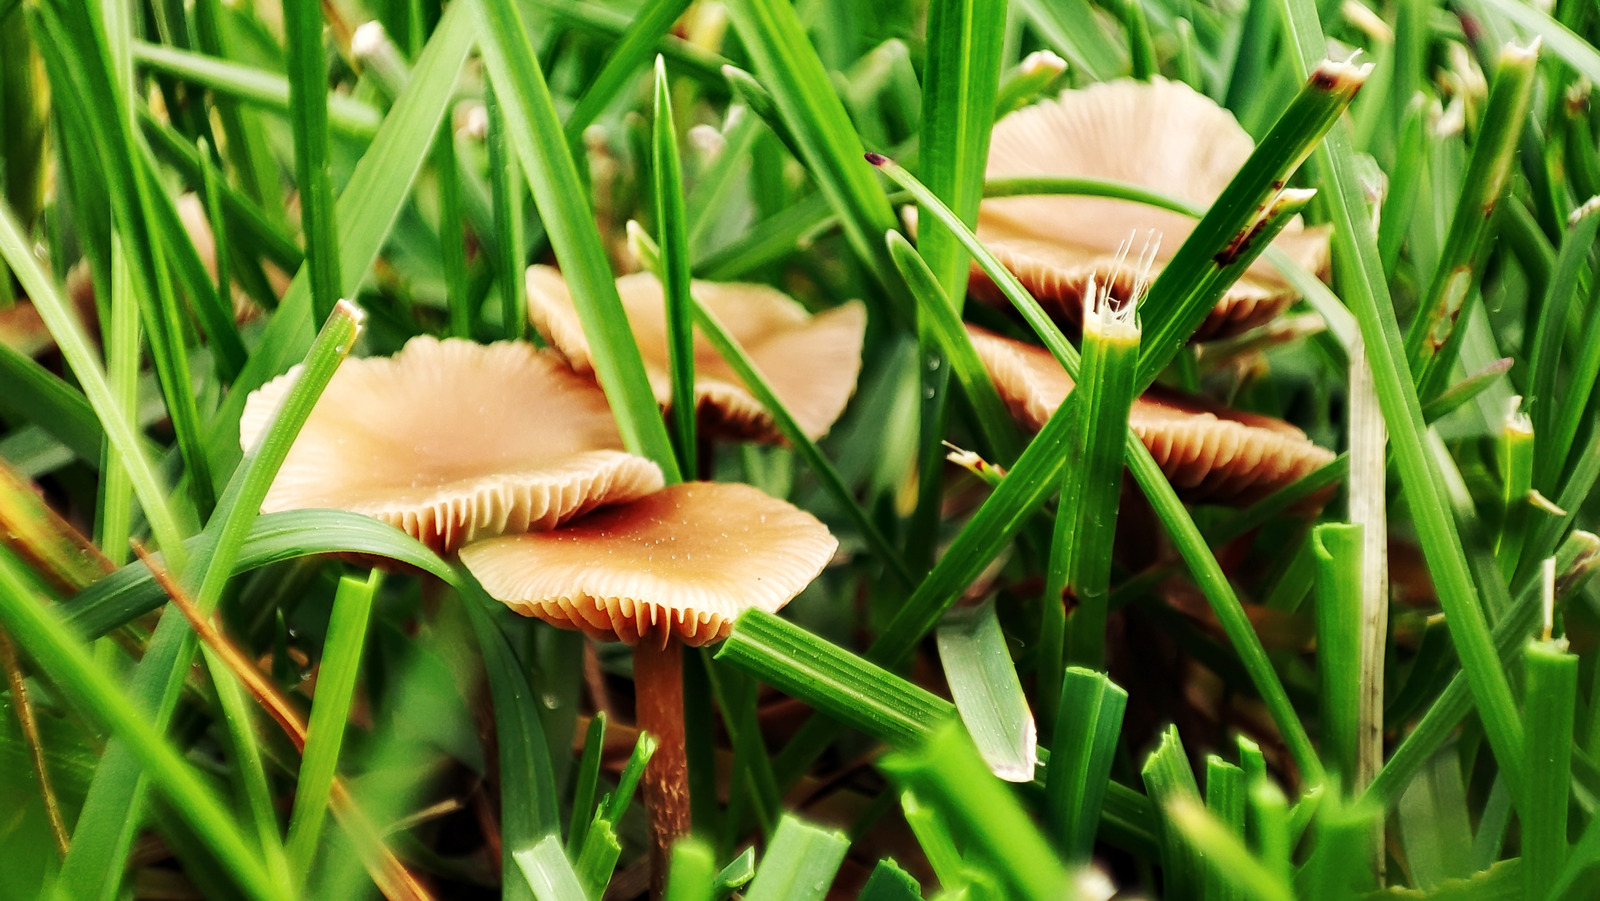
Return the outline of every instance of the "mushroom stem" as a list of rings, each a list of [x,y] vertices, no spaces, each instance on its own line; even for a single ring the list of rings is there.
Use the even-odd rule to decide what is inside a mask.
[[[683,715],[682,644],[670,636],[664,646],[655,646],[646,639],[635,647],[634,662],[637,726],[655,737],[659,743],[644,772],[642,790],[648,813],[651,848],[652,897],[660,899],[672,844],[690,831],[689,791]]]

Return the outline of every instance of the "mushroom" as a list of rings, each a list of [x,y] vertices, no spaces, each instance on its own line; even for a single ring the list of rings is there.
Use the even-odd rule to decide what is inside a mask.
[[[393,358],[350,359],[340,367],[310,415],[265,498],[263,512],[310,508],[336,508],[366,514],[390,523],[445,554],[476,538],[552,527],[603,504],[636,499],[662,487],[664,477],[655,462],[626,453],[602,391],[590,380],[574,374],[554,355],[518,341],[481,345],[463,339],[412,338]],[[298,374],[293,370],[250,394],[241,421],[241,444],[252,446]]]
[[[692,293],[742,347],[808,438],[822,438],[840,415],[855,388],[865,326],[863,304],[854,300],[813,316],[787,295],[764,285],[694,281]],[[745,389],[737,374],[703,336],[696,334],[694,347],[695,391],[699,418],[708,431],[734,438],[778,444],[782,439],[769,412]],[[667,408],[672,398],[664,296],[659,280],[651,273],[637,273],[618,278],[616,285],[658,403]],[[530,318],[541,335],[562,353],[574,370],[585,374],[594,371],[589,348],[564,278],[550,266],[534,265],[526,273]]]
[[[1185,84],[1156,77],[1148,82],[1121,80],[1069,91],[1004,117],[993,130],[986,172],[987,178],[1059,176],[1107,179],[1130,183],[1173,196],[1204,209],[1215,200],[1254,150],[1254,142],[1229,112]],[[1119,242],[1154,231],[1161,249],[1157,272],[1193,231],[1195,220],[1183,214],[1127,200],[1069,195],[1035,195],[987,199],[981,205],[975,234],[1056,318],[1079,323],[1083,293],[1091,280],[1112,287],[1113,295],[1124,301],[1131,289],[1131,274],[1114,263]],[[1268,263],[1257,261],[1227,292],[1195,333],[1195,341],[1232,335],[1267,322],[1299,295]],[[1328,266],[1328,228],[1304,226],[1297,216],[1273,243],[1297,262],[1320,275]],[[1005,302],[991,280],[974,264],[970,284],[973,294],[986,302]]]
[[[661,741],[644,774],[644,797],[650,812],[652,859],[658,885],[672,841],[689,831],[687,767],[683,743],[681,648],[722,640],[742,611],[753,608],[775,613],[817,577],[838,547],[827,527],[808,513],[744,484],[693,482],[676,485],[634,501],[595,512],[550,531],[486,539],[462,548],[461,560],[489,594],[521,613],[604,640],[620,640],[633,646],[638,725]]]
[[[1187,501],[1247,505],[1333,461],[1333,453],[1310,442],[1298,428],[1275,418],[1231,410],[1203,399],[1154,386],[1133,402],[1128,423],[1182,497]],[[1051,417],[1074,386],[1072,380],[1048,351],[968,326],[972,343],[1001,396],[1019,422],[1036,431]]]

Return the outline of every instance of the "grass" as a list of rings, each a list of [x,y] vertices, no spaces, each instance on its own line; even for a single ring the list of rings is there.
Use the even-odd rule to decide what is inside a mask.
[[[881,0],[451,0],[110,4],[73,0],[0,0],[0,743],[0,898],[527,898],[793,899],[1056,899],[1096,869],[1129,896],[1174,899],[1589,897],[1600,874],[1600,594],[1588,578],[1600,559],[1599,344],[1600,14],[1585,0],[1396,0],[1335,4],[1298,0]],[[745,481],[817,514],[842,543],[825,573],[782,614],[748,613],[724,643],[684,661],[694,837],[676,845],[668,875],[651,874],[640,780],[659,745],[633,728],[629,655],[509,612],[453,561],[374,519],[342,511],[258,512],[301,423],[345,355],[389,355],[416,334],[530,341],[522,270],[537,261],[561,266],[625,445],[678,479]],[[1181,79],[1234,113],[1258,148],[1215,204],[1129,182],[1068,176],[984,179],[994,118],[1065,89],[1128,77]],[[1193,237],[1169,245],[1126,337],[1061,326],[973,234],[984,196],[1098,197],[1194,217]],[[1340,458],[1240,511],[1186,502],[1124,422],[1129,398],[1156,383],[1292,423]],[[860,381],[843,417],[818,440],[781,401],[783,383],[695,298],[690,277],[774,284],[815,312],[858,298],[869,310]],[[771,413],[783,446],[713,442],[701,418],[662,415],[612,278],[642,267],[667,285],[673,409],[693,408],[703,341]],[[1044,345],[1082,385],[1035,436],[1017,426],[969,340],[968,323]],[[1257,257],[1302,291],[1296,323],[1194,347],[1190,335]],[[258,448],[238,446],[248,393],[299,363],[304,374]],[[1327,285],[1267,241],[1295,215],[1333,229]],[[968,297],[970,267],[987,271],[1005,307]],[[977,451],[981,477],[945,462],[946,442]],[[350,49],[355,27],[375,19],[392,41]],[[192,192],[208,228],[185,221]]]

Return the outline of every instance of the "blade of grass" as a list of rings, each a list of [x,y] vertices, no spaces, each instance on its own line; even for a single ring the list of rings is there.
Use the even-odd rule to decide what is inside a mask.
[[[894,780],[940,813],[958,837],[965,841],[969,857],[976,857],[996,876],[1009,885],[1009,896],[1036,901],[1053,901],[1068,896],[1069,877],[1061,861],[1018,802],[1011,789],[989,772],[967,733],[956,724],[948,722],[929,736],[918,750],[892,753],[879,764]]]
[[[297,885],[307,886],[327,806],[325,799],[335,776],[367,633],[368,621],[380,574],[374,569],[366,580],[342,577],[336,592],[323,647],[316,694],[313,701],[288,829],[287,850],[291,871]]]
[[[1032,780],[1036,761],[1037,731],[992,601],[975,606],[952,609],[935,633],[939,654],[956,708],[991,772],[1008,782],[1026,782]]]
[[[568,143],[575,148],[580,147],[583,133],[615,98],[630,78],[635,77],[660,42],[670,34],[673,25],[689,6],[689,0],[665,0],[644,5],[629,24],[618,40],[608,45],[605,62],[584,89],[565,125],[565,133]],[[656,78],[658,83],[664,79],[665,58],[657,52]],[[658,115],[661,106],[658,95]]]
[[[427,548],[391,526],[363,515],[331,510],[268,513],[257,518],[241,547],[232,572],[235,576],[276,563],[324,554],[349,554],[380,557],[423,571],[451,585],[455,582],[454,572]],[[96,582],[68,601],[63,612],[67,621],[87,640],[103,635],[160,606],[165,596],[144,564],[135,562]],[[201,539],[194,538],[185,543],[191,555],[201,550]]]
[[[893,210],[871,172],[858,164],[865,149],[794,9],[785,0],[736,0],[728,5],[728,14],[794,139],[798,142],[802,160],[835,211],[839,213],[849,245],[889,293],[889,311],[904,321],[910,321],[911,304],[897,286],[887,249],[874,237],[896,226]]]
[[[1580,289],[1581,277],[1600,231],[1600,201],[1592,199],[1573,212],[1563,236],[1555,273],[1540,305],[1538,321],[1527,366],[1531,371],[1528,395],[1531,399],[1535,434],[1556,436],[1559,405],[1556,396],[1562,338],[1573,301]],[[1536,446],[1535,484],[1542,490],[1552,491],[1570,449],[1570,444],[1558,447],[1551,441],[1548,447]]]
[[[49,675],[56,687],[124,742],[177,813],[187,821],[212,854],[248,896],[265,901],[281,901],[290,897],[285,887],[274,882],[257,853],[209,787],[138,710],[134,702],[93,661],[88,650],[71,635],[70,629],[41,605],[5,559],[0,556],[0,615],[8,631],[29,650],[29,654]]]
[[[1500,766],[1506,771],[1515,797],[1520,796],[1520,753],[1523,731],[1505,674],[1496,657],[1482,606],[1443,487],[1441,476],[1425,445],[1421,407],[1412,373],[1406,364],[1401,336],[1371,228],[1365,214],[1348,131],[1337,126],[1330,131],[1318,158],[1318,176],[1328,189],[1323,193],[1334,223],[1334,261],[1346,299],[1356,315],[1407,500],[1457,648]],[[1290,47],[1302,72],[1327,50],[1314,5],[1307,0],[1285,0]]]
[[[1311,543],[1316,558],[1315,603],[1317,629],[1317,661],[1320,690],[1321,757],[1347,784],[1356,777],[1360,745],[1362,607],[1363,526],[1347,523],[1323,523],[1312,532]]]
[[[526,238],[524,232],[524,198],[526,189],[507,128],[504,112],[491,85],[484,84],[484,100],[488,123],[487,142],[494,222],[499,252],[494,261],[501,297],[504,334],[508,339],[519,340],[526,334],[528,326],[523,272],[526,262]]]
[[[1204,865],[1207,879],[1207,899],[1237,898],[1252,901],[1291,901],[1296,897],[1291,886],[1254,856],[1238,837],[1204,807],[1188,797],[1178,797],[1167,808],[1167,819],[1188,844],[1195,849]]]
[[[511,853],[522,875],[521,886],[530,890],[532,897],[540,901],[585,901],[590,897],[584,889],[574,869],[562,849],[558,835],[548,835],[530,847]]]
[[[594,367],[629,450],[657,462],[670,484],[680,478],[673,451],[626,319],[580,178],[565,140],[542,71],[527,36],[522,13],[511,0],[474,0],[486,70],[505,116],[508,133],[520,159],[571,294],[593,356]]]
[[[655,66],[655,114],[652,149],[652,168],[659,239],[659,263],[666,313],[666,333],[670,364],[672,421],[680,470],[695,477],[698,451],[695,428],[698,410],[695,394],[693,315],[694,302],[690,294],[690,264],[682,169],[664,59],[657,55]],[[681,4],[674,2],[653,5],[681,14]],[[648,7],[641,20],[651,15]]]
[[[1127,702],[1127,693],[1101,672],[1071,666],[1065,672],[1057,723],[1071,724],[1071,728],[1057,729],[1051,749],[1051,764],[1045,782],[1046,820],[1066,861],[1078,865],[1089,859],[1096,835]]]
[[[744,896],[747,901],[823,901],[849,847],[848,839],[841,833],[813,826],[787,814],[781,821],[753,880]]]
[[[929,4],[927,57],[923,72],[919,166],[925,185],[969,225],[976,224],[1000,74],[1007,4],[972,0],[935,0]],[[919,397],[918,495],[905,540],[908,561],[917,572],[924,572],[932,565],[942,512],[943,482],[935,476],[943,467],[946,430],[946,390],[951,375],[939,351],[940,340],[929,330],[928,317],[919,310],[916,318],[922,388]],[[918,234],[919,251],[958,317],[964,300],[968,265],[967,253],[947,230],[924,213],[920,221],[928,223]]]
[[[282,5],[289,93],[289,118],[293,135],[296,183],[300,193],[301,223],[306,245],[306,268],[309,273],[312,314],[317,322],[326,319],[343,293],[340,266],[338,223],[330,175],[328,120],[328,76],[323,49],[323,19],[320,5],[304,0],[290,0]]]
[[[1104,81],[1122,73],[1125,67],[1120,42],[1111,39],[1097,17],[1094,7],[1086,0],[1066,0],[1062,2],[1048,2],[1044,0],[1018,0],[1018,4],[1050,46],[1069,60],[1073,66],[1084,71],[1095,81]]]
[[[713,901],[713,880],[716,874],[715,860],[709,847],[704,843],[692,837],[680,841],[674,846],[668,880],[664,897],[665,901]]]
[[[127,468],[132,484],[158,543],[174,562],[183,560],[182,535],[176,515],[128,415],[121,409],[69,304],[40,267],[21,228],[8,205],[0,209],[0,253],[33,302],[89,400],[89,405],[105,432],[106,440]],[[77,404],[63,402],[65,385],[58,389],[53,382],[37,382],[48,386],[53,408],[72,410]],[[93,457],[99,459],[98,441]]]
[[[458,568],[457,577],[463,601],[487,671],[495,717],[501,785],[501,859],[502,889],[508,901],[524,901],[532,896],[527,883],[516,875],[522,864],[517,852],[549,842],[564,863],[567,859],[561,847],[559,815],[554,778],[539,710],[525,671],[502,630],[494,623],[494,617],[511,615],[503,605],[488,596],[464,568]],[[582,897],[581,888],[578,894],[561,895],[561,899]]]
[[[1559,878],[1568,856],[1568,833],[1574,717],[1579,660],[1576,654],[1567,653],[1566,640],[1550,638],[1554,599],[1554,559],[1547,559],[1545,583],[1543,587],[1545,624],[1543,640],[1529,640],[1523,650],[1527,723],[1526,770],[1529,779],[1525,812],[1518,819],[1522,825],[1521,842],[1525,898],[1545,898]]]
[[[1201,898],[1202,861],[1199,851],[1188,844],[1172,819],[1172,811],[1187,802],[1197,807],[1203,806],[1198,787],[1175,726],[1168,726],[1161,734],[1160,743],[1147,759],[1141,771],[1147,792],[1160,811],[1161,864],[1163,872],[1164,897],[1177,901]]]
[[[1145,276],[1136,268],[1133,295],[1120,309],[1113,309],[1109,292],[1093,298],[1085,302],[1081,360],[1073,403],[1080,428],[1068,452],[1071,463],[1064,472],[1043,606],[1047,614],[1040,639],[1056,656],[1041,660],[1042,703],[1051,704],[1056,701],[1054,686],[1060,684],[1059,650],[1063,625],[1067,626],[1068,659],[1078,666],[1103,667],[1113,542],[1120,499],[1129,410],[1133,401],[1141,335],[1136,306]],[[1069,624],[1061,622],[1062,590],[1070,589],[1078,604]]]
[[[1470,296],[1490,225],[1490,214],[1509,184],[1514,156],[1530,100],[1538,53],[1537,44],[1526,49],[1512,45],[1503,48],[1472,156],[1446,241],[1417,315],[1406,333],[1405,346],[1409,367],[1429,396],[1436,392],[1425,390],[1437,377],[1431,374],[1437,369],[1447,369],[1451,359],[1435,360]]]

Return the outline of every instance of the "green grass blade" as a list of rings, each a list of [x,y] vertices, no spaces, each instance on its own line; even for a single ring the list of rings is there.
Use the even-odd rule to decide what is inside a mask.
[[[597,711],[586,732],[583,754],[579,765],[566,846],[569,855],[575,854],[583,847],[585,835],[596,813],[595,798],[607,721],[605,711]]]
[[[517,877],[518,869],[527,870],[517,852],[549,844],[565,866],[567,858],[562,847],[555,784],[543,727],[526,671],[494,618],[512,616],[504,606],[488,596],[462,567],[457,575],[463,602],[484,661],[495,715],[501,784],[502,888],[507,901],[523,901],[532,897],[527,882]],[[575,894],[560,895],[562,899],[584,897],[581,889]]]
[[[423,545],[385,523],[363,515],[333,510],[314,510],[264,514],[254,521],[241,547],[232,572],[236,576],[269,565],[316,555],[345,554],[381,557],[425,572],[449,584],[455,581],[453,570]],[[65,606],[65,619],[87,639],[97,638],[162,605],[166,596],[143,563],[134,562],[77,593]],[[185,543],[191,555],[201,549],[201,539],[193,538]]]
[[[947,723],[931,735],[916,751],[892,753],[880,765],[899,785],[915,793],[919,800],[935,809],[966,844],[968,857],[980,860],[996,878],[1009,884],[1008,896],[1033,901],[1055,901],[1068,895],[1069,880],[1066,870],[1048,842],[1021,807],[1011,789],[990,773],[966,732],[954,723]]]
[[[1035,723],[992,602],[951,611],[935,633],[940,659],[956,706],[985,763],[994,774],[1009,782],[1026,782],[1032,780],[1036,762],[1037,733]]]
[[[1483,126],[1477,138],[1446,242],[1416,316],[1406,334],[1405,347],[1410,368],[1425,388],[1438,378],[1430,373],[1449,365],[1450,359],[1435,359],[1447,342],[1470,295],[1489,230],[1488,212],[1494,208],[1509,185],[1514,156],[1530,100],[1537,59],[1537,48],[1524,49],[1510,44],[1502,50],[1491,93],[1483,114]]]
[[[1207,901],[1226,899],[1247,899],[1251,901],[1292,901],[1296,896],[1292,887],[1255,857],[1235,833],[1230,831],[1224,823],[1192,799],[1180,796],[1167,807],[1168,821],[1197,852],[1205,867]]]
[[[702,842],[691,837],[678,842],[673,849],[664,897],[665,901],[713,901],[713,881],[716,874],[715,859],[710,848]]]
[[[316,694],[313,701],[289,825],[287,847],[292,874],[298,885],[307,885],[327,808],[326,800],[337,771],[345,731],[367,635],[368,622],[380,574],[374,569],[365,580],[343,577],[336,592],[323,649]]]
[[[1142,769],[1142,774],[1148,795],[1164,811],[1161,820],[1161,860],[1166,898],[1172,901],[1184,901],[1201,898],[1202,855],[1189,844],[1173,819],[1173,810],[1181,810],[1184,802],[1197,807],[1202,806],[1198,787],[1175,726],[1169,726],[1162,732],[1159,746],[1148,757]]]
[[[559,836],[548,835],[530,847],[510,853],[521,873],[521,884],[530,890],[536,901],[586,901],[590,897],[583,887],[576,873],[561,847]]]
[[[10,634],[40,665],[58,688],[129,747],[173,809],[185,819],[247,896],[264,901],[283,901],[290,896],[283,886],[274,883],[256,851],[205,782],[138,711],[133,701],[93,661],[88,650],[72,636],[70,629],[44,607],[4,556],[0,556],[0,616]]]
[[[340,276],[339,234],[330,172],[327,98],[328,75],[323,50],[323,18],[321,6],[304,0],[288,0],[283,6],[291,129],[293,134],[296,183],[300,192],[301,222],[306,244],[306,267],[309,272],[312,314],[317,321],[325,320],[344,293]]]
[[[1600,83],[1600,50],[1537,8],[1527,6],[1511,0],[1479,0],[1481,4],[1527,31],[1537,35],[1569,65],[1593,82]]]
[[[1574,212],[1563,235],[1555,273],[1540,305],[1538,321],[1527,366],[1531,370],[1528,395],[1531,399],[1535,434],[1555,437],[1559,434],[1557,423],[1562,405],[1558,403],[1556,393],[1562,339],[1571,305],[1581,289],[1581,278],[1600,229],[1600,202],[1589,201]],[[1570,449],[1570,438],[1567,444],[1557,445],[1554,440],[1536,447],[1535,481],[1540,490],[1552,491]]]
[[[509,0],[474,0],[486,68],[505,117],[508,131],[520,159],[571,294],[594,359],[594,368],[611,405],[627,448],[659,464],[670,483],[680,478],[675,457],[624,313],[581,181],[562,132],[543,74],[528,38],[521,11]]]
[[[1056,722],[1071,725],[1057,730],[1051,747],[1050,766],[1045,785],[1046,819],[1067,862],[1080,863],[1089,859],[1099,823],[1127,701],[1127,693],[1110,681],[1104,673],[1073,667],[1066,670]]]
[[[865,149],[795,11],[786,0],[736,0],[728,6],[729,16],[753,61],[800,150],[801,159],[844,224],[844,232],[853,250],[890,292],[890,309],[909,321],[909,302],[897,291],[891,259],[876,236],[897,226],[892,209],[869,169],[859,164]]]
[[[841,833],[810,825],[792,816],[785,816],[781,821],[752,882],[744,896],[747,901],[823,901],[849,846],[848,839]]]
[[[0,399],[0,408],[16,420],[31,422],[49,434],[91,467],[100,467],[100,450],[106,436],[94,408],[80,391],[46,369],[34,360],[0,341],[0,378],[6,385],[6,396]],[[116,396],[108,390],[108,396]]]
[[[525,336],[528,327],[524,278],[526,255],[524,216],[525,187],[519,162],[507,131],[505,115],[492,86],[484,84],[484,99],[488,122],[487,138],[490,182],[498,253],[493,262],[500,292],[504,333],[508,339],[517,340]]]
[[[1212,754],[1206,757],[1205,809],[1223,831],[1238,840],[1240,848],[1247,833],[1247,812],[1246,779],[1244,770]],[[1243,901],[1246,893],[1215,866],[1209,866],[1205,873],[1204,893],[1207,901]],[[1193,842],[1193,837],[1186,832],[1186,836]],[[1211,857],[1202,851],[1202,858]],[[1182,832],[1182,824],[1176,824]]]
[[[226,60],[162,45],[136,40],[130,43],[135,62],[144,69],[180,78],[221,94],[281,113],[290,112],[290,86],[285,76]],[[328,129],[343,136],[360,140],[370,140],[378,130],[383,117],[381,111],[366,103],[343,94],[326,95]]]
[[[655,114],[652,149],[652,167],[659,238],[659,268],[664,294],[670,367],[672,422],[680,469],[694,478],[698,451],[695,426],[698,412],[694,384],[694,302],[690,294],[690,259],[681,161],[664,59],[658,55],[655,67]],[[673,7],[675,3],[659,3],[655,7]]]
[[[1318,175],[1326,187],[1323,198],[1333,216],[1335,267],[1360,328],[1405,494],[1454,640],[1499,763],[1507,773],[1515,796],[1519,795],[1522,727],[1504,671],[1499,664],[1459,534],[1443,490],[1442,479],[1425,446],[1421,408],[1413,378],[1407,367],[1399,328],[1362,198],[1348,131],[1337,127],[1330,131],[1319,156]],[[1300,71],[1307,71],[1327,50],[1314,4],[1306,0],[1284,0],[1292,46]]]
[[[1110,79],[1124,72],[1126,61],[1121,57],[1120,42],[1115,41],[1102,25],[1092,4],[1084,0],[1066,0],[1059,2],[1044,0],[1018,0],[1018,4],[1051,47],[1071,62],[1072,66],[1086,72],[1095,82]]]
[[[1576,654],[1568,653],[1565,639],[1550,640],[1548,618],[1544,640],[1530,640],[1523,650],[1527,725],[1526,771],[1529,779],[1524,810],[1519,811],[1525,898],[1542,898],[1555,885],[1567,860],[1574,717],[1579,660]],[[1546,561],[1549,568],[1546,604],[1554,605],[1554,561]]]
[[[1360,658],[1362,541],[1363,527],[1346,523],[1327,523],[1317,526],[1310,539],[1317,561],[1315,597],[1322,748],[1322,757],[1347,784],[1355,778],[1359,748],[1359,714],[1362,667]]]
[[[169,555],[169,565],[181,571],[183,534],[169,500],[132,424],[131,411],[122,410],[68,301],[39,266],[27,238],[8,205],[0,209],[0,254],[26,291],[84,391],[109,443],[126,467],[158,545]],[[70,411],[74,406],[52,382],[33,381],[52,395],[53,407]],[[92,454],[98,460],[98,449]]]
[[[689,6],[689,0],[665,0],[645,4],[616,42],[608,45],[605,63],[588,83],[565,124],[565,133],[570,146],[579,147],[583,133],[600,115],[632,77],[643,68],[658,44],[670,34],[673,25]],[[656,72],[658,83],[663,77],[665,59],[658,54]]]

